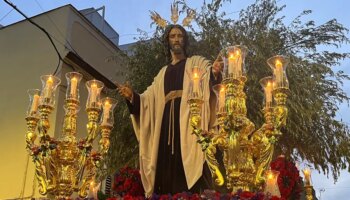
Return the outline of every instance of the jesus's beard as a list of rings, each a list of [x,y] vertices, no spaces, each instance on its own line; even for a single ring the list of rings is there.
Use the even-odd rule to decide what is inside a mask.
[[[175,45],[171,45],[171,49],[173,53],[177,55],[185,53],[184,52],[183,47],[179,44],[173,44]]]

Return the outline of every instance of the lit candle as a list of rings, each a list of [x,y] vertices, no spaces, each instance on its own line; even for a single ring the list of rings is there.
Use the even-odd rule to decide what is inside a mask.
[[[306,186],[310,186],[311,184],[311,180],[310,182],[311,178],[311,171],[307,168],[303,170],[305,180],[305,184]]]
[[[95,102],[96,102],[97,98],[97,84],[92,84],[91,87],[91,91],[90,102],[91,104]]]
[[[272,170],[267,170],[266,178],[265,193],[266,194],[271,194],[269,195],[274,196],[281,197],[277,181],[279,174],[279,172]]]
[[[52,89],[53,84],[53,80],[51,76],[47,79],[46,83],[44,95],[44,98],[51,98],[52,91],[53,87]]]
[[[193,91],[192,91],[195,96],[198,96],[199,92],[199,80],[200,78],[198,73],[198,69],[195,65],[193,76]]]
[[[228,63],[228,72],[229,76],[233,76],[234,71],[235,67],[234,65],[235,63],[235,57],[233,53],[231,53],[229,54]]]
[[[223,85],[220,89],[219,96],[219,112],[220,112],[224,111],[225,105],[225,88]]]
[[[267,178],[268,182],[273,182],[274,178],[273,174],[270,172],[269,174],[268,172]]]
[[[236,57],[235,55],[236,59],[236,78],[240,77],[242,74],[242,59],[241,52],[239,49],[235,51]]]
[[[38,108],[39,102],[39,100],[40,96],[36,94],[34,94],[33,99],[32,105],[31,106],[30,113],[36,113]]]
[[[273,191],[275,187],[275,177],[272,172],[268,172],[267,176],[266,179],[267,177],[266,184],[266,189],[270,191],[269,192]]]
[[[281,61],[277,59],[275,65],[275,72],[277,88],[278,87],[284,86],[282,85],[283,75],[283,69],[282,62]]]
[[[266,103],[265,101],[266,105],[264,105],[268,108],[271,107],[272,103],[272,84],[269,80],[268,82],[265,89],[265,93]]]
[[[102,125],[108,124],[107,120],[109,119],[109,113],[112,106],[113,105],[108,102],[110,101],[106,101],[104,104],[103,109],[103,116]]]
[[[76,77],[73,77],[71,80],[71,85],[70,90],[71,88],[70,94],[71,92],[71,97],[75,98],[77,91],[77,83],[78,81]]]

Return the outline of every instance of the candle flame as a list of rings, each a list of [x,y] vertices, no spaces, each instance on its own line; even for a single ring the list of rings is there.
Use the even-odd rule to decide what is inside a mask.
[[[240,56],[241,52],[239,49],[235,51],[235,53],[237,57]]]
[[[95,83],[94,82],[91,86],[91,88],[97,88],[97,84]]]
[[[234,60],[232,59],[237,59],[241,56],[241,52],[240,49],[238,49],[233,52],[229,53],[229,59]]]
[[[77,79],[78,78],[74,77],[70,80],[72,81],[76,81]]]
[[[109,101],[105,101],[105,106],[109,106],[110,105]]]
[[[199,76],[197,72],[195,72],[194,75],[194,79],[200,78],[199,77]]]
[[[230,53],[229,55],[229,59],[235,59],[235,57],[233,53]]]
[[[310,175],[310,170],[307,168],[303,170],[304,174],[306,175]]]
[[[222,88],[221,86],[220,93],[225,92],[225,88],[223,86]]]
[[[49,76],[48,80],[46,81],[52,83],[53,83],[53,79],[52,76]]]
[[[269,82],[268,80],[267,87],[271,87],[272,84],[270,80]]]
[[[282,67],[282,63],[278,58],[275,63],[275,66],[278,67]]]
[[[275,177],[274,176],[270,171],[267,176],[268,179],[271,180]]]

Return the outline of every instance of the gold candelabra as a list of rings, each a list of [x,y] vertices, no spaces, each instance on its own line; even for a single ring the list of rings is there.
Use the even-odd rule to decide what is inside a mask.
[[[304,177],[304,186],[305,190],[306,200],[313,200],[313,186],[311,184],[311,170],[309,168],[305,168],[303,171]]]
[[[198,141],[201,145],[206,156],[206,160],[211,171],[214,180],[216,184],[222,186],[226,181],[226,186],[229,190],[234,192],[238,189],[242,189],[247,191],[251,191],[257,188],[262,188],[265,182],[264,172],[268,169],[273,156],[275,144],[281,134],[280,130],[286,124],[287,112],[286,101],[289,93],[287,76],[285,70],[289,61],[285,56],[275,56],[267,60],[268,65],[273,69],[273,77],[262,78],[260,82],[264,89],[265,97],[265,105],[262,111],[264,114],[264,124],[258,129],[256,129],[254,123],[247,118],[246,95],[244,91],[245,83],[247,79],[244,73],[244,64],[247,48],[239,45],[225,48],[222,53],[224,64],[223,79],[222,83],[214,86],[213,88],[217,98],[217,118],[218,130],[214,131],[203,131],[201,128],[201,111],[202,99],[201,92],[197,91],[200,86],[196,73],[196,68],[192,69],[193,76],[192,80],[189,100],[190,108],[190,123],[193,129],[193,133],[199,138]],[[224,153],[223,161],[226,172],[225,178],[219,168],[219,164],[215,157],[218,148]]]
[[[77,114],[80,108],[79,93],[79,84],[83,76],[76,72],[70,72],[66,74],[67,84],[67,89],[64,107],[65,113],[62,131],[60,138],[56,139],[48,134],[50,127],[49,116],[54,109],[55,101],[55,92],[57,87],[61,82],[59,78],[51,75],[46,75],[41,77],[42,83],[42,90],[29,90],[30,102],[27,113],[26,122],[27,120],[26,147],[32,157],[35,167],[35,174],[38,181],[40,194],[44,195],[49,194],[53,195],[57,199],[67,199],[71,196],[73,192],[78,192],[80,197],[86,197],[88,188],[94,183],[96,171],[101,165],[103,159],[109,148],[109,135],[113,127],[113,110],[117,102],[116,100],[108,97],[101,99],[100,94],[105,84],[97,80],[90,80],[85,83],[89,93],[86,105],[86,111],[88,116],[87,131],[87,137],[78,141],[76,137],[77,131]],[[93,150],[93,143],[99,132],[101,135],[98,152]],[[35,140],[39,135],[39,141]]]

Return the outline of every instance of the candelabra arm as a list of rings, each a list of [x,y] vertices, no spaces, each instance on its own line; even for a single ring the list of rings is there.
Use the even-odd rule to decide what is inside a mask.
[[[198,142],[201,146],[203,151],[205,151],[207,149],[210,142],[210,140],[209,135],[207,131],[203,131],[200,127],[201,127],[201,106],[203,102],[203,100],[197,99],[189,99],[188,101],[190,108],[190,125],[192,128],[192,134],[194,134],[198,137],[197,144]]]
[[[37,179],[39,187],[39,193],[43,195],[46,195],[48,191],[48,186],[46,173],[46,169],[44,167],[43,158],[42,160],[41,156],[36,157],[38,158],[34,158],[35,170],[35,175]]]
[[[79,168],[75,176],[77,181],[74,184],[74,186],[75,190],[79,190],[78,192],[81,197],[85,197],[87,195],[85,189],[86,191],[86,185],[89,179],[89,176],[91,176],[91,172],[89,171],[91,167],[91,153],[93,142],[96,137],[98,133],[98,122],[97,124],[99,114],[101,110],[97,108],[89,108],[85,111],[87,111],[88,118],[87,129],[87,135],[85,139],[79,141],[78,146],[80,150],[79,165],[78,163]],[[82,184],[79,188],[77,183],[81,182],[82,180]],[[84,175],[87,173],[89,175]]]
[[[81,198],[85,198],[87,196],[87,192],[91,183],[92,182],[95,175],[96,174],[95,169],[96,169],[93,163],[92,157],[91,156],[88,160],[88,162],[86,164],[87,173],[84,177],[82,181],[82,184],[78,192],[78,193]]]
[[[305,185],[307,186],[304,186],[306,193],[306,200],[313,200],[313,186],[309,185]]]
[[[47,133],[50,127],[49,119],[48,118],[50,113],[52,112],[53,108],[52,106],[44,105],[40,105],[39,108],[40,118],[38,126],[39,136],[41,145],[46,145],[51,139],[51,138]]]
[[[275,130],[273,122],[274,120],[273,108],[268,107],[270,108],[264,108],[263,110],[264,114],[265,122],[261,127],[261,128],[254,132],[252,136],[252,141],[255,148],[254,149],[255,160],[256,160],[255,164],[257,168],[257,170],[255,178],[255,186],[260,187],[264,182],[264,171],[269,168],[271,162],[273,157],[274,151],[275,135],[274,137]]]
[[[206,160],[212,175],[213,180],[214,180],[216,185],[221,186],[224,184],[224,179],[222,174],[220,170],[219,169],[219,164],[216,159],[215,157],[216,151],[216,147],[215,143],[210,143],[207,149],[205,150]]]
[[[276,105],[274,108],[273,114],[274,116],[274,125],[276,132],[277,130],[277,135],[281,135],[280,130],[281,128],[286,125],[286,121],[288,113],[288,109],[286,105],[287,98],[289,93],[290,93],[289,89],[285,88],[278,88],[273,91],[275,102],[276,100]]]
[[[192,134],[196,135],[198,139],[197,142],[201,145],[202,149],[204,152],[206,157],[206,161],[208,165],[214,180],[217,185],[222,186],[224,183],[224,179],[218,167],[219,165],[216,159],[215,160],[216,147],[216,143],[212,143],[212,139],[214,135],[212,132],[205,131],[199,128],[201,124],[201,118],[200,114],[201,108],[203,101],[198,99],[190,99],[188,102],[190,106],[190,124],[193,130],[192,129]]]
[[[100,127],[101,129],[101,138],[99,142],[100,148],[99,147],[99,152],[104,156],[108,151],[110,146],[110,142],[109,138],[111,130],[112,130],[113,126],[108,125],[104,125]]]
[[[27,124],[26,142],[27,146],[26,147],[33,159],[35,166],[35,175],[38,181],[39,189],[40,194],[44,195],[47,194],[47,187],[48,185],[46,181],[47,179],[45,170],[42,157],[40,154],[42,150],[36,145],[34,143],[36,139],[37,135],[35,132],[39,119],[37,118],[32,117],[28,117],[26,118]]]
[[[54,181],[52,178],[52,173],[54,172],[54,168],[52,166],[52,160],[49,158],[52,150],[56,149],[56,144],[54,140],[47,134],[50,127],[49,119],[48,118],[54,107],[47,105],[40,105],[39,107],[40,119],[38,123],[39,138],[40,146],[34,145],[33,137],[27,134],[27,139],[29,139],[27,142],[31,139],[33,142],[31,146],[31,155],[32,155],[36,170],[36,177],[38,181],[39,185],[39,190],[40,194],[46,194],[52,190],[52,182]]]
[[[33,117],[28,117],[26,118],[27,124],[26,141],[26,146],[27,150],[31,151],[34,146],[35,146],[34,143],[37,137],[37,134],[35,132],[36,126],[37,128],[37,124],[39,120],[40,119]]]
[[[86,160],[88,157],[85,153],[84,151],[80,151],[79,161],[77,162],[79,162],[78,167],[79,165],[79,169],[76,174],[75,177],[73,185],[74,190],[77,191],[79,190],[79,186],[78,186],[81,181],[82,181],[84,176],[82,175],[84,175],[85,167]]]
[[[253,140],[253,144],[254,144],[256,148],[256,152],[255,155],[257,156],[255,164],[257,168],[255,180],[255,184],[258,188],[260,185],[261,187],[264,182],[264,171],[269,168],[271,162],[273,157],[274,149],[274,144],[270,142],[270,140],[263,134],[265,133],[256,133],[257,135],[261,134],[263,136],[262,137],[258,139],[256,138],[260,136],[254,136]]]
[[[87,127],[88,134],[86,138],[86,140],[87,144],[93,145],[92,144],[97,135],[98,131],[98,123],[97,123],[99,115],[101,111],[102,110],[94,108],[91,108],[87,109],[88,118],[88,122]]]

